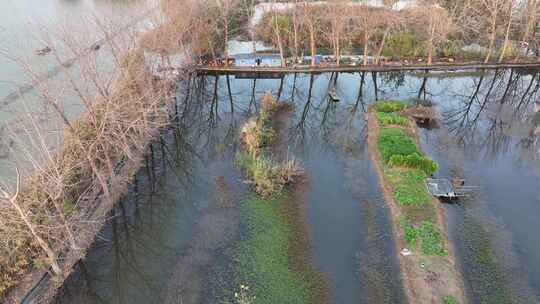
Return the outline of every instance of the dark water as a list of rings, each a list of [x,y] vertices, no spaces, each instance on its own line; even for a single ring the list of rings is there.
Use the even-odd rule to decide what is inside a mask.
[[[387,215],[373,168],[366,150],[366,137],[363,111],[368,103],[381,98],[430,98],[443,114],[440,129],[422,131],[422,143],[427,152],[441,163],[440,176],[459,175],[467,178],[468,183],[479,186],[471,198],[455,205],[445,205],[451,239],[456,242],[459,263],[463,269],[469,294],[474,303],[534,303],[540,292],[540,249],[536,231],[540,222],[539,152],[538,133],[534,127],[534,101],[538,99],[539,78],[528,73],[503,70],[497,72],[423,76],[412,73],[345,74],[335,75],[287,75],[281,79],[240,79],[220,77],[217,86],[213,76],[198,79],[188,102],[181,101],[178,110],[181,120],[178,139],[165,138],[168,162],[156,156],[154,162],[160,164],[141,170],[137,190],[133,189],[123,204],[133,211],[124,217],[120,208],[116,221],[107,227],[86,261],[86,275],[64,287],[62,294],[65,303],[84,294],[82,303],[159,303],[182,299],[187,303],[205,303],[205,283],[212,267],[220,263],[219,254],[238,237],[236,212],[220,207],[221,197],[242,192],[241,181],[232,161],[239,127],[242,121],[257,111],[261,95],[270,90],[281,101],[293,102],[296,110],[290,123],[288,155],[301,160],[309,176],[308,197],[308,213],[313,262],[328,278],[332,303],[401,303],[404,297]],[[333,83],[342,100],[338,103],[329,102],[326,92]],[[219,186],[218,177],[223,177],[230,191]],[[154,176],[155,188],[149,186],[149,176]],[[242,195],[232,195],[233,207]],[[192,283],[188,283],[182,273],[190,275]],[[160,144],[153,151],[159,156]]]
[[[423,132],[424,145],[431,155],[441,163],[440,176],[464,176],[470,184],[478,187],[469,199],[463,200],[460,205],[445,206],[449,217],[452,236],[458,247],[458,253],[461,258],[465,275],[469,284],[469,292],[475,303],[538,303],[540,296],[540,237],[537,233],[540,217],[540,126],[534,102],[538,100],[538,75],[515,71],[498,71],[472,80],[467,90],[446,92],[445,96],[432,95],[443,115],[441,130]],[[428,88],[434,83],[430,81]]]

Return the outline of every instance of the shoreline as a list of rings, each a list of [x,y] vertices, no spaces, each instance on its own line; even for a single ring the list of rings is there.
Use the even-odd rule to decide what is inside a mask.
[[[448,255],[444,257],[438,256],[424,256],[416,251],[411,256],[404,256],[399,253],[400,249],[409,247],[404,240],[404,233],[399,221],[403,214],[393,195],[392,187],[382,167],[381,156],[377,146],[377,139],[380,129],[373,110],[369,110],[367,114],[368,134],[368,150],[379,180],[380,186],[391,216],[396,255],[399,261],[404,288],[409,303],[440,303],[445,296],[452,295],[461,303],[468,303],[465,291],[464,281],[456,260],[454,245],[448,240],[448,231],[442,208],[439,201],[432,197],[432,203],[437,204],[434,209],[436,216],[436,225],[440,228]],[[439,266],[426,271],[419,266],[422,262],[431,265]],[[412,127],[415,139],[417,140],[416,127]]]
[[[286,67],[276,66],[260,66],[256,67],[248,66],[213,66],[201,65],[195,66],[195,71],[199,74],[229,74],[244,73],[248,74],[285,73],[314,73],[337,72],[375,72],[408,71],[422,70],[425,71],[448,71],[478,69],[506,69],[511,68],[534,69],[540,69],[540,61],[534,62],[508,63],[489,63],[473,62],[451,63],[435,63],[430,65],[422,64],[397,64],[375,65],[343,65],[337,66],[333,65],[323,66],[312,66],[306,65]]]

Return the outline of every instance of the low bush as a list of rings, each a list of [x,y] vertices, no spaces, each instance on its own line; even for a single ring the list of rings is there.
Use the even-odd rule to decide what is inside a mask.
[[[422,170],[427,176],[433,175],[438,169],[438,164],[430,158],[421,155],[417,153],[413,153],[406,156],[402,155],[394,155],[390,157],[388,164],[392,166],[400,166]]]
[[[414,58],[424,56],[426,49],[423,42],[420,37],[416,35],[412,32],[401,32],[392,35],[387,38],[383,51],[383,55],[386,57],[400,60]]]
[[[376,115],[378,121],[381,125],[386,126],[391,125],[395,125],[408,126],[410,121],[406,118],[396,113],[377,112]]]
[[[399,155],[406,156],[415,153],[419,153],[419,151],[413,140],[402,130],[397,128],[383,128],[379,134],[378,143],[378,147],[382,155],[384,162],[388,163],[393,155]]]
[[[409,246],[414,248],[420,245],[421,250],[424,255],[431,256],[443,256],[447,255],[447,251],[444,248],[443,244],[443,240],[439,229],[434,226],[433,222],[429,221],[423,221],[416,227],[409,223],[405,223],[405,239]]]
[[[383,101],[379,101],[374,104],[374,108],[376,112],[381,112],[388,113],[397,112],[401,111],[407,107],[407,106],[404,102],[400,101],[392,100],[387,100]]]

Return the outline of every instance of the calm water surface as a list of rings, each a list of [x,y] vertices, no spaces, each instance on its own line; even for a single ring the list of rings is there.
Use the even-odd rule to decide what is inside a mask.
[[[535,303],[540,293],[540,239],[536,239],[540,216],[538,120],[533,108],[540,86],[536,72],[504,71],[474,74],[426,75],[414,73],[287,75],[281,79],[238,79],[221,76],[216,84],[214,76],[198,80],[189,102],[179,104],[180,135],[177,139],[165,138],[169,160],[149,162],[149,168],[141,171],[138,185],[125,201],[127,218],[117,217],[122,224],[111,222],[85,262],[85,273],[80,272],[66,285],[58,301],[65,303],[76,297],[82,303],[159,303],[181,298],[190,303],[212,303],[205,290],[205,283],[213,268],[221,262],[220,255],[239,236],[236,212],[224,212],[220,206],[223,197],[231,199],[234,206],[243,194],[241,177],[234,167],[233,157],[237,142],[238,126],[258,109],[260,97],[267,91],[296,106],[289,132],[289,155],[301,160],[309,176],[307,212],[314,264],[328,279],[332,303],[398,303],[404,300],[387,213],[366,148],[364,111],[368,103],[381,98],[429,98],[441,112],[440,128],[421,131],[422,144],[428,153],[442,164],[439,176],[465,176],[469,184],[478,186],[470,198],[458,204],[445,205],[451,239],[456,242],[460,265],[463,269],[469,294],[474,303],[502,303],[508,299],[517,303]],[[327,91],[334,83],[342,100],[338,103],[329,102]],[[148,185],[148,175],[158,181],[153,188]],[[189,273],[194,278],[190,284],[181,273]],[[139,250],[131,250],[126,244],[133,242]],[[158,156],[160,144],[153,150]]]

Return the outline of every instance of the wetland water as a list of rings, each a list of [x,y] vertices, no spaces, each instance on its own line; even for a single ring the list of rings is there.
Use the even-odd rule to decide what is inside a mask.
[[[308,175],[306,216],[311,246],[310,256],[316,268],[325,275],[332,303],[400,303],[405,301],[384,201],[367,151],[364,116],[366,105],[376,99],[425,97],[432,100],[443,115],[439,128],[421,131],[422,144],[428,153],[441,163],[440,176],[460,175],[479,187],[468,200],[444,207],[451,239],[456,242],[457,252],[472,303],[508,303],[507,299],[520,303],[534,303],[540,292],[540,249],[535,235],[540,218],[538,119],[534,111],[540,85],[534,73],[502,71],[472,74],[429,75],[410,73],[287,75],[280,79],[242,79],[220,76],[217,82],[214,76],[201,77],[192,82],[191,96],[178,104],[178,128],[154,146],[132,189],[119,206],[80,268],[65,285],[57,298],[58,303],[164,303],[216,303],[208,287],[215,269],[221,267],[232,244],[243,235],[237,204],[247,194],[241,176],[233,164],[240,124],[257,111],[261,95],[270,90],[281,101],[295,104],[288,131],[288,155],[301,161]],[[327,92],[334,83],[342,101],[336,103],[329,101]]]
[[[113,29],[122,29],[126,32],[143,29],[143,23],[134,23],[141,14],[157,4],[154,0],[76,0],[72,1],[58,0],[37,1],[33,0],[2,0],[0,4],[0,98],[0,182],[12,183],[14,172],[13,167],[16,163],[23,172],[33,173],[32,168],[28,168],[29,158],[32,157],[39,162],[42,156],[36,147],[36,133],[46,134],[48,148],[52,150],[58,145],[58,130],[62,129],[61,120],[42,96],[42,89],[46,87],[57,94],[68,120],[77,119],[85,110],[82,102],[69,85],[65,71],[77,76],[83,72],[73,59],[75,55],[63,39],[69,40],[74,37],[78,44],[76,49],[89,47],[104,37],[103,29],[96,24],[96,20],[100,20],[107,31]],[[106,70],[111,60],[110,49],[106,44],[95,51],[95,62],[105,75],[109,76]],[[47,46],[52,49],[51,53],[41,56],[36,54],[36,50],[42,49]],[[40,78],[41,90],[35,90],[36,78]],[[127,40],[118,35],[115,42],[121,44]],[[74,63],[66,66],[66,71],[61,66],[58,61]],[[79,88],[92,89],[88,86],[79,83]],[[82,81],[81,77],[74,76],[75,81]],[[129,24],[138,25],[130,28]]]

